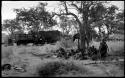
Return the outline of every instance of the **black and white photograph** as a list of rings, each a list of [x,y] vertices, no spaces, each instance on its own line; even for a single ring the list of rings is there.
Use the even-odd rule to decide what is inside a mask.
[[[44,1],[1,1],[1,73],[2,77],[124,77],[124,1],[98,1],[100,0],[94,1]]]

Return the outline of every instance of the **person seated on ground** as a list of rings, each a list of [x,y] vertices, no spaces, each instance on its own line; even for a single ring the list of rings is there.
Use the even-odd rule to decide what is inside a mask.
[[[64,48],[59,48],[57,51],[58,55],[56,56],[59,57],[67,59],[68,58],[67,53]]]
[[[92,46],[88,48],[88,56],[91,57],[92,53]]]
[[[89,46],[88,54],[89,58],[93,60],[98,60],[100,58],[99,54],[99,50],[98,49],[94,47],[94,46],[93,44],[90,48]]]
[[[94,46],[94,45],[90,47],[89,48],[89,52],[88,53],[90,57],[95,54],[97,54],[97,50]]]
[[[68,51],[67,52],[67,56],[69,57],[74,55],[75,53],[76,52],[72,49]]]
[[[94,54],[97,54],[97,49],[93,46],[92,45],[92,50]]]
[[[100,44],[99,48],[100,56],[101,58],[105,58],[107,56],[109,49],[107,43],[106,45],[106,40],[104,38]]]

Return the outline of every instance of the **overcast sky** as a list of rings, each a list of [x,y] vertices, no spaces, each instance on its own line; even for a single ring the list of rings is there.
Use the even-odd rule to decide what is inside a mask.
[[[2,14],[2,23],[3,21],[3,20],[10,19],[12,19],[16,17],[16,13],[14,12],[13,11],[14,8],[24,8],[22,7],[27,8],[32,7],[38,5],[39,2],[48,2],[48,6],[47,9],[48,11],[52,11],[54,7],[58,7],[57,3],[58,5],[58,1],[2,1],[2,12],[1,10]],[[124,9],[124,1],[112,1],[112,5],[113,4],[117,6],[121,9]]]

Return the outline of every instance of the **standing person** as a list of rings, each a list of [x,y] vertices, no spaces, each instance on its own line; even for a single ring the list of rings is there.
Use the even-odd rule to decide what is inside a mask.
[[[12,45],[13,43],[12,44],[12,39],[9,38],[8,41],[8,45]]]
[[[107,53],[109,50],[107,43],[106,45],[106,40],[104,38],[100,44],[99,48],[100,56],[101,58],[105,58],[107,54]]]

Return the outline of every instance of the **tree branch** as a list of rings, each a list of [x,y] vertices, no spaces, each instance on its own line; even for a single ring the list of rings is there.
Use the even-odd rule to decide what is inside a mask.
[[[75,7],[78,12],[79,10],[79,9],[77,5],[73,3],[71,5]]]
[[[67,4],[66,6],[66,1],[64,2],[66,13],[68,13]]]
[[[66,15],[72,15],[75,19],[76,17],[76,20],[81,27],[81,23],[77,16],[73,13],[63,13],[59,14],[55,13],[53,16],[53,18],[56,14],[57,16]]]

